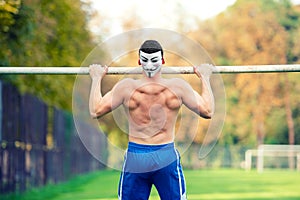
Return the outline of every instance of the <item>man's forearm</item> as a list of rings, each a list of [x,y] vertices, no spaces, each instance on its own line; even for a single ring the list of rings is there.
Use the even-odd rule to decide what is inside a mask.
[[[214,98],[210,83],[209,78],[210,77],[206,77],[202,76],[201,78],[202,84],[202,95],[201,95],[206,105],[208,110],[210,111],[211,115],[214,113],[215,106],[214,102]]]
[[[92,83],[90,93],[89,103],[89,107],[90,115],[94,118],[98,117],[97,116],[97,108],[102,98],[101,89],[101,78],[94,78],[96,79],[92,79]]]

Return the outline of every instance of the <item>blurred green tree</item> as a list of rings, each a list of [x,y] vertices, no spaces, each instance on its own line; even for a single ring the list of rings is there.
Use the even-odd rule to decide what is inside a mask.
[[[0,65],[5,66],[79,66],[94,46],[91,34],[87,26],[88,13],[83,9],[84,3],[79,0],[72,1],[66,0],[46,0],[42,1],[36,0],[24,0],[22,1],[11,1],[12,2],[21,2],[18,4],[14,4],[17,11],[11,12],[11,23],[0,23],[0,30],[6,30],[1,32],[1,37],[0,41],[4,48],[0,48]],[[44,76],[33,75],[3,76],[1,78],[13,82],[23,92],[29,92],[41,98],[50,105],[69,110],[71,110],[72,89],[75,76],[66,75],[52,76],[42,75]],[[4,9],[10,1],[5,1],[4,2]]]

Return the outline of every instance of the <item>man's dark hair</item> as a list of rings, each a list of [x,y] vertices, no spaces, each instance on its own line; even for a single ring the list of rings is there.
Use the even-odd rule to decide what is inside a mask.
[[[146,53],[154,53],[160,51],[161,51],[161,53],[163,58],[163,50],[160,44],[155,40],[146,40],[141,46],[139,50],[139,52],[142,51]]]

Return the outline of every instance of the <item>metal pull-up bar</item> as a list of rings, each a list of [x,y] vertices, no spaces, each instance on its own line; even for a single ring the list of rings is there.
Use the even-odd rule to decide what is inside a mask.
[[[284,65],[254,65],[232,66],[216,66],[213,73],[218,73],[222,74],[231,73],[267,73],[290,72],[300,72],[300,64],[288,64]],[[54,74],[89,74],[89,67],[0,67],[0,74],[49,74],[47,75]],[[142,73],[141,67],[109,67],[107,74],[115,75],[130,74],[138,74]],[[174,67],[176,66],[169,67],[167,66],[162,68],[162,74],[193,74],[194,72],[193,67],[189,66],[180,66]]]

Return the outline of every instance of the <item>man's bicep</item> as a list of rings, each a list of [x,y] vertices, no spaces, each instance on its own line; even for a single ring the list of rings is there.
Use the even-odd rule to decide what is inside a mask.
[[[189,108],[193,110],[195,110],[198,106],[198,100],[197,102],[198,97],[196,95],[198,94],[192,89],[188,89],[190,90],[184,90],[186,91],[183,97],[182,98],[183,104],[187,106]]]
[[[110,91],[108,92],[107,92],[97,104],[96,113],[97,117],[100,117],[108,113],[112,110],[112,92]]]
[[[133,92],[134,84],[132,79],[127,78],[120,81],[113,87],[112,92],[112,107],[113,109],[119,106],[124,103],[124,101],[130,97],[132,90]]]
[[[123,103],[123,99],[122,94],[118,88],[116,87],[114,87],[111,91],[107,92],[102,98],[98,105],[97,110],[97,116],[100,117],[110,112],[116,108]]]
[[[181,99],[183,104],[190,108],[191,107],[196,103],[195,100],[195,96],[193,90],[193,89],[189,84],[184,81],[181,80],[177,82],[178,93],[177,93],[178,95]]]
[[[203,100],[199,93],[194,90],[189,84],[185,84],[183,89],[182,100],[183,104],[187,106],[189,109],[197,113],[198,114],[200,114],[202,106],[203,106]]]
[[[112,90],[110,93],[111,104],[112,110],[116,108],[121,105],[124,101],[124,97],[126,89],[122,87],[119,86],[121,85],[116,85]]]

